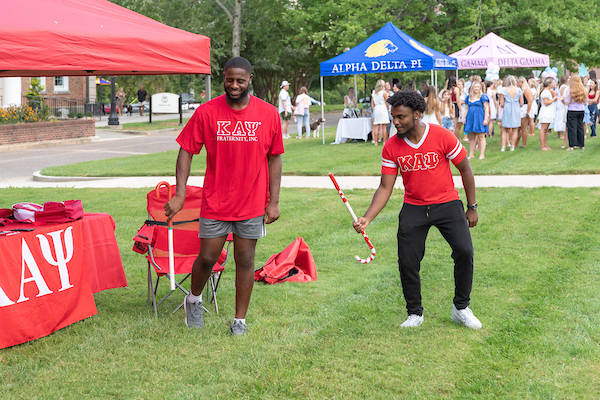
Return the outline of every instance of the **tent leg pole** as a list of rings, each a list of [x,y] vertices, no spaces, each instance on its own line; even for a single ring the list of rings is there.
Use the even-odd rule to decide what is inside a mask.
[[[211,99],[211,76],[210,74],[206,74],[205,77],[206,95],[207,101],[210,101]]]
[[[322,74],[320,78],[321,90],[321,106],[322,116],[322,120],[325,121],[324,110],[324,83],[323,77]],[[321,124],[322,128],[322,139],[324,145],[325,143],[325,124],[324,122]]]

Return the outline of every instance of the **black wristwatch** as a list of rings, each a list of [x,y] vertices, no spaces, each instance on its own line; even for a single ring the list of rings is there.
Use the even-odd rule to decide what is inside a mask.
[[[467,204],[467,208],[470,210],[476,211],[478,207],[478,204],[476,203],[474,204]]]

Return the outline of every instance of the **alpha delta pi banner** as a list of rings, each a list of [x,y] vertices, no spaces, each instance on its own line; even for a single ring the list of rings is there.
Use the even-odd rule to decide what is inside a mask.
[[[0,237],[0,349],[43,337],[68,325],[98,313],[84,266],[81,224],[61,224],[48,227],[36,226],[34,232],[27,234],[15,234]]]

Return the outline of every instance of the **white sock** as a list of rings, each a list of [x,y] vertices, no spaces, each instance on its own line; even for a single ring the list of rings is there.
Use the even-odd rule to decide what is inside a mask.
[[[236,321],[240,321],[244,324],[246,323],[246,319],[245,318],[243,319],[234,318],[233,322],[235,323]]]
[[[193,295],[190,291],[188,298],[189,302],[194,303],[202,302],[202,294],[201,294],[198,296]]]

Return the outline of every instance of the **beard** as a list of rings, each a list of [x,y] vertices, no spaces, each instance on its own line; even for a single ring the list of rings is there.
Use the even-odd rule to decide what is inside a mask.
[[[226,97],[228,101],[228,102],[235,103],[242,103],[247,97],[249,93],[248,89],[247,88],[236,98],[231,97],[231,96],[227,90],[225,87],[225,89]]]
[[[405,133],[397,133],[396,136],[401,139],[405,138],[407,136],[407,132],[403,132]]]

